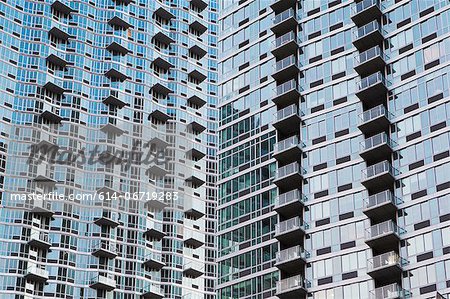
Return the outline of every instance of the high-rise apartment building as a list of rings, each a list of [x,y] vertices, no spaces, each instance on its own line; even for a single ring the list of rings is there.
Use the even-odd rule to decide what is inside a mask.
[[[1,116],[0,125],[0,204],[0,298],[215,298],[215,210],[217,91],[217,1],[201,0],[10,0],[0,3]],[[18,199],[29,194],[36,194],[31,201]]]
[[[450,52],[450,2],[413,0],[316,1],[273,0],[269,1],[222,1],[219,10],[219,66],[220,98],[218,200],[218,298],[287,298],[340,299],[435,298],[448,298],[450,291],[450,186],[449,129],[450,119],[448,59]]]

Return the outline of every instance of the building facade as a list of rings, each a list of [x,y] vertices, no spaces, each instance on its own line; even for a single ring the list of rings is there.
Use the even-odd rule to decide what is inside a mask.
[[[0,81],[1,99],[0,142],[0,202],[0,298],[155,298],[215,298],[215,233],[217,94],[217,2],[213,0],[150,1],[146,0],[98,0],[88,1],[44,0],[3,1],[0,8],[2,76]]]
[[[318,1],[273,0],[269,1],[222,1],[219,10],[219,59],[220,95],[218,203],[218,297],[223,298],[355,298],[448,298],[450,291],[450,229],[449,90],[450,78],[448,74],[450,2],[441,0],[431,1],[412,0]]]

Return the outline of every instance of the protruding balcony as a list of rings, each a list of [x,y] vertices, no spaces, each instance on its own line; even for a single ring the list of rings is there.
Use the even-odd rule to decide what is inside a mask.
[[[45,102],[41,113],[41,117],[51,123],[57,124],[61,123],[62,119],[62,118],[59,114],[59,109],[53,106],[46,102]]]
[[[287,273],[292,273],[297,271],[301,268],[306,264],[306,259],[310,257],[310,253],[304,250],[301,245],[297,245],[280,251],[276,253],[276,261],[275,266],[279,269]]]
[[[300,71],[295,55],[291,55],[276,62],[274,68],[274,72],[272,75],[273,78],[278,81],[283,81],[292,78],[297,78]],[[295,80],[291,80],[293,85],[291,89],[298,92],[297,88],[297,84]],[[283,96],[283,94],[280,95]],[[288,91],[290,90],[285,90]],[[278,96],[278,91],[277,94]]]
[[[276,159],[281,162],[285,162],[297,160],[301,157],[303,146],[304,148],[305,144],[299,140],[297,136],[292,136],[280,141],[274,145],[273,156]]]
[[[164,289],[161,287],[157,285],[153,284],[148,284],[143,290],[142,295],[141,297],[145,299],[161,299],[165,297]]]
[[[201,59],[202,58],[207,54],[207,52],[204,48],[203,50],[203,45],[198,42],[195,40],[191,40],[190,43],[189,48],[189,52],[197,56]]]
[[[378,221],[392,218],[395,214],[398,209],[398,205],[402,203],[401,199],[397,197],[389,190],[385,190],[385,191],[372,195],[365,199],[363,205],[363,213],[373,220]]]
[[[278,130],[285,135],[289,135],[294,133],[298,133],[300,130],[301,119],[301,115],[298,108],[296,104],[294,104],[277,111],[274,115],[274,119],[273,126]]]
[[[117,250],[115,245],[109,241],[105,240],[101,240],[94,245],[93,244],[92,251],[92,255],[96,257],[101,257],[109,259],[113,259],[118,256],[117,251]]]
[[[372,226],[365,231],[365,243],[373,249],[380,251],[385,251],[390,249],[397,248],[400,240],[400,235],[406,231],[398,226],[391,220],[389,220]]]
[[[389,130],[391,115],[388,111],[383,105],[380,105],[363,112],[359,117],[359,123],[358,128],[366,135],[370,135],[376,132],[385,131]]]
[[[208,7],[208,2],[207,2],[203,0],[189,0],[191,4],[192,5],[196,7],[199,11],[202,11]]]
[[[105,73],[105,75],[106,77],[113,80],[117,80],[122,82],[130,78],[130,77],[126,75],[125,71],[126,71],[124,67],[120,66],[114,66]]]
[[[303,298],[307,293],[307,288],[310,287],[310,283],[300,275],[296,275],[288,278],[277,281],[276,288],[276,296],[280,299],[284,299]]]
[[[394,185],[395,180],[395,176],[398,174],[398,170],[393,167],[389,161],[383,161],[376,164],[369,166],[365,169],[362,170],[361,179],[361,184],[365,186],[369,190],[375,192],[384,190]]]
[[[97,290],[110,291],[114,290],[116,287],[116,282],[114,276],[115,275],[102,276],[104,275],[100,275],[95,277],[89,282],[90,287]]]
[[[42,163],[37,166],[37,171],[36,176],[33,180],[37,183],[41,185],[52,187],[54,187],[57,182],[53,177],[53,172],[49,171],[46,164]]]
[[[392,251],[374,257],[368,260],[367,267],[367,274],[369,275],[378,282],[381,283],[389,281],[400,281],[400,274],[402,273],[402,269],[408,262],[404,259],[399,256],[396,252]]]
[[[43,87],[45,89],[50,92],[55,94],[62,95],[65,91],[65,90],[62,85],[63,85],[63,81],[61,80],[59,80],[50,76],[47,76],[48,81],[47,81]]]
[[[52,9],[63,14],[64,15],[68,15],[73,12],[73,11],[65,0],[56,0],[51,4]]]
[[[206,103],[206,100],[203,99],[197,95],[194,94],[187,99],[187,103],[192,106],[198,107],[199,108],[203,107]]]
[[[108,117],[108,122],[101,127],[100,130],[105,133],[110,134],[121,135],[125,133],[125,130],[124,130],[119,127],[117,119],[110,117],[109,119]]]
[[[46,59],[48,62],[61,68],[65,68],[67,64],[67,60],[65,58],[65,54],[61,53],[60,53],[55,49],[53,47],[49,47],[49,50],[48,55]]]
[[[300,90],[298,86],[297,81],[294,79],[291,80],[283,83],[279,85],[274,89],[275,91],[275,95],[272,99],[273,102],[277,105],[285,106],[289,104],[293,104],[294,105],[298,103],[299,103],[300,97]]]
[[[382,14],[381,9],[379,4],[379,0],[364,0],[353,4],[355,5],[352,6],[351,18],[355,25],[361,26],[370,21],[376,20],[380,18]]]
[[[168,87],[160,83],[157,83],[152,86],[151,90],[159,94],[164,96],[168,96],[171,93],[173,93],[173,90],[172,90]]]
[[[204,151],[206,151],[205,150],[195,144],[194,143],[193,147],[186,152],[186,156],[190,159],[196,161],[198,161],[202,159],[206,155]]]
[[[153,120],[151,119],[158,121],[162,123],[166,123],[171,117],[166,113],[158,109],[154,109],[149,115],[149,120]]]
[[[196,249],[204,245],[205,241],[205,235],[199,231],[186,229],[184,232],[184,245],[188,247]]]
[[[53,26],[49,31],[49,35],[52,36],[57,39],[62,41],[67,42],[71,36],[67,33],[61,29],[56,26]]]
[[[113,27],[122,28],[120,29],[126,30],[131,27],[131,24],[129,22],[129,18],[127,15],[123,14],[121,15],[117,15],[111,18],[108,22],[109,25]]]
[[[192,68],[192,69],[188,74],[189,77],[201,83],[202,82],[205,80],[206,80],[207,76],[202,73],[196,69],[194,68]]]
[[[100,226],[105,226],[113,228],[117,227],[120,223],[118,218],[119,218],[117,213],[105,211],[106,212],[103,212],[101,216],[97,218],[95,218],[94,223]]]
[[[51,203],[50,201],[38,200],[33,200],[31,203],[31,213],[35,214],[33,215],[38,215],[44,217],[52,217],[54,214],[51,207]]]
[[[357,90],[355,94],[359,99],[369,107],[373,107],[381,104],[385,102],[387,98],[387,85],[384,77],[381,72],[378,72],[361,79],[357,84]]]
[[[369,297],[371,299],[406,299],[411,297],[412,296],[411,292],[404,289],[399,285],[399,284],[396,283],[392,284],[377,288],[371,291],[370,290]]]
[[[184,213],[189,217],[193,219],[197,220],[201,218],[205,215],[206,211],[206,206],[205,202],[198,198],[196,198],[192,196],[186,196],[184,200]]]
[[[300,217],[294,217],[276,224],[275,229],[275,238],[282,243],[287,246],[299,245],[303,239],[305,234],[305,230],[309,227],[307,223],[303,221]]]
[[[103,100],[103,103],[110,106],[114,106],[120,109],[124,107],[127,104],[118,98],[118,93],[113,94],[113,93],[111,94]]]
[[[188,124],[188,128],[195,134],[199,134],[206,130],[206,126],[199,122],[200,121],[194,120]]]
[[[161,223],[158,223],[152,220],[147,220],[147,222],[146,231],[142,234],[151,241],[159,241],[164,237],[167,235],[163,232],[163,228]]]
[[[158,68],[162,69],[166,71],[170,70],[169,69],[174,67],[174,65],[165,59],[161,57],[157,57],[157,58],[153,60],[152,65]]]
[[[171,13],[169,9],[163,5],[157,2],[159,1],[154,1],[154,2],[156,6],[154,13],[154,17],[158,17],[167,21],[169,21],[174,18],[175,18],[175,15]]]
[[[385,132],[383,132],[366,139],[360,143],[360,155],[365,161],[369,163],[382,160],[389,160],[393,151],[392,149],[395,145],[395,142],[391,140]]]
[[[275,200],[274,209],[277,213],[284,216],[284,217],[301,216],[303,210],[304,204],[307,200],[307,198],[299,189],[295,189],[288,192],[278,195]]]
[[[190,24],[189,27],[192,30],[199,33],[199,35],[201,35],[205,33],[208,28],[200,22],[197,20],[196,20]]]
[[[271,4],[270,6],[275,13],[279,13],[284,11],[289,8],[293,8],[297,7],[294,5],[298,2],[295,0],[271,0]]]
[[[204,273],[204,267],[200,262],[194,261],[190,261],[183,265],[183,274],[188,277],[193,278],[197,278],[203,275]]]
[[[147,175],[151,176],[154,179],[158,178],[162,178],[168,174],[169,173],[166,169],[166,167],[165,163],[157,164],[156,163],[152,165],[147,169]]]
[[[362,77],[368,76],[370,74],[383,70],[386,64],[385,59],[386,61],[385,55],[381,49],[379,45],[371,48],[361,53],[357,53],[355,56],[355,64],[354,68],[357,73]]]
[[[152,146],[156,147],[160,149],[164,149],[170,145],[166,140],[166,136],[163,134],[156,134],[152,132],[155,136],[151,138],[148,142],[148,146],[152,147]]]
[[[353,44],[359,51],[363,51],[370,48],[381,44],[384,38],[378,21],[375,20],[361,27],[356,28],[353,32]]]
[[[159,32],[155,34],[153,38],[154,41],[158,42],[167,46],[176,41],[164,33],[163,32]]]
[[[49,278],[49,272],[46,270],[37,266],[38,265],[30,265],[27,269],[24,277],[28,280],[39,283],[43,283],[47,281]]]
[[[154,270],[152,271],[157,271],[161,269],[166,265],[163,260],[161,254],[158,254],[154,252],[152,252],[144,257],[143,264],[143,265],[149,269]]]
[[[277,168],[273,182],[273,183],[282,189],[296,187],[301,187],[303,179],[303,175],[306,173],[305,169],[301,166],[299,162],[293,162],[293,163]]]
[[[51,246],[51,240],[48,233],[44,232],[36,231],[32,229],[28,243],[29,246],[41,249],[45,251],[47,251]]]
[[[272,54],[276,57],[280,58],[285,57],[291,55],[296,55],[298,51],[298,41],[297,36],[295,32],[291,31],[279,37],[277,37],[273,43]]]
[[[105,48],[110,52],[114,54],[114,53],[118,53],[122,55],[125,55],[129,53],[129,51],[128,49],[117,42],[115,41],[112,42]]]
[[[289,9],[275,15],[271,29],[275,34],[279,34],[294,30],[298,24],[295,12],[293,8],[289,8]]]

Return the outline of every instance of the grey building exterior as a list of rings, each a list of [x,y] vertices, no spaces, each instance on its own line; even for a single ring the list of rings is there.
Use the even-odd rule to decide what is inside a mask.
[[[218,203],[218,292],[219,298],[377,298],[448,298],[450,291],[450,196],[449,124],[450,118],[448,61],[450,41],[449,31],[450,3],[446,1],[375,1],[307,1],[274,0],[270,1],[224,1],[219,8],[220,96]]]

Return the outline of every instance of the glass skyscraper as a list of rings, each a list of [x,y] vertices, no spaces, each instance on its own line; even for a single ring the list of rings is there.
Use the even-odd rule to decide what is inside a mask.
[[[215,232],[217,96],[217,2],[200,0],[153,1],[143,0],[7,0],[0,4],[1,115],[0,160],[0,298],[215,298]],[[34,194],[30,201],[17,198]]]
[[[316,1],[273,0],[269,1],[221,1],[219,9],[219,52],[220,112],[218,154],[218,280],[217,291],[219,298],[352,298],[447,298],[450,291],[450,191],[449,129],[450,119],[448,59],[450,52],[450,2],[413,0]]]

